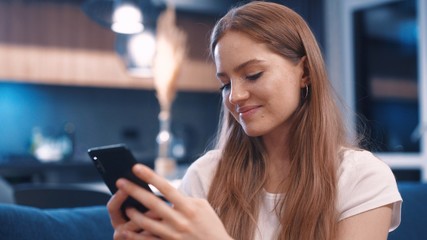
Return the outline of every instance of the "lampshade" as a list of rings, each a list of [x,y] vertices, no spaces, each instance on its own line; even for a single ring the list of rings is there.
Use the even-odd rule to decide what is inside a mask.
[[[144,28],[144,23],[146,19],[143,14],[142,7],[144,0],[86,0],[82,5],[82,9],[87,16],[92,20],[100,25],[104,27],[109,28],[115,32],[123,34],[134,34],[142,32]],[[145,2],[151,2],[146,0],[145,0]]]
[[[144,28],[143,21],[142,11],[136,1],[130,0],[116,0],[114,6],[113,12],[111,29],[115,32],[125,34],[133,34],[137,33],[142,32]]]

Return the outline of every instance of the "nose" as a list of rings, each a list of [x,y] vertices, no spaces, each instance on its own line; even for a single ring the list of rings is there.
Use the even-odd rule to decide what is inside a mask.
[[[249,96],[249,92],[245,85],[245,84],[240,81],[233,81],[231,85],[230,93],[228,98],[230,103],[234,105],[237,104],[242,101],[246,100]]]

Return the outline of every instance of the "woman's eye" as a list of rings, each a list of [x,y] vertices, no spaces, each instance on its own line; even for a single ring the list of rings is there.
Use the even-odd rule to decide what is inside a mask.
[[[258,73],[246,76],[246,79],[251,80],[257,80],[258,78],[262,76],[263,72],[260,72]]]
[[[224,84],[220,87],[220,91],[229,90],[230,86],[230,83],[226,84]]]

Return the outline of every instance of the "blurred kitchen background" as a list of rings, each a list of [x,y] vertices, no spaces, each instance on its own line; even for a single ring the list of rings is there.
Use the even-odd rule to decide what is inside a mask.
[[[89,147],[126,142],[140,161],[152,166],[157,153],[156,137],[159,130],[158,116],[159,107],[150,73],[150,58],[155,42],[156,18],[166,7],[166,0],[0,0],[0,176],[13,183],[57,181],[87,181],[99,178],[87,155]],[[298,11],[307,21],[315,34],[324,53],[332,82],[344,105],[359,115],[345,115],[355,137],[361,133],[366,134],[365,146],[374,151],[391,166],[401,181],[427,181],[427,162],[425,137],[427,113],[426,81],[426,55],[427,3],[422,0],[283,0],[276,1]],[[176,7],[177,25],[188,34],[189,56],[182,69],[178,82],[178,92],[172,108],[172,154],[181,165],[189,164],[207,149],[216,131],[221,101],[214,67],[208,53],[209,32],[216,20],[232,6],[245,1],[225,0],[170,0]],[[136,3],[145,30],[135,33],[111,29],[115,11],[121,3]],[[360,130],[362,119],[368,130]]]

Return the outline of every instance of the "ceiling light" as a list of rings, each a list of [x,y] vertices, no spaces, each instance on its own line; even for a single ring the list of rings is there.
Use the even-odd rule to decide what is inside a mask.
[[[111,29],[115,32],[125,34],[133,34],[138,33],[143,31],[144,27],[142,23],[142,13],[139,7],[130,1],[125,1],[116,1],[112,18],[113,22],[112,21]]]
[[[123,34],[133,34],[142,32],[147,27],[146,24],[150,25],[150,19],[145,19],[151,17],[149,13],[147,16],[147,11],[151,11],[151,1],[145,0],[87,0],[83,2],[82,7],[83,12],[92,20],[104,27],[111,29],[115,32]],[[147,8],[144,15],[142,9]]]

